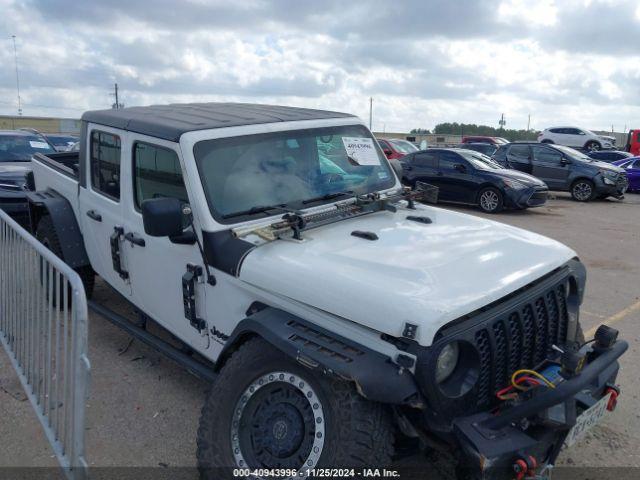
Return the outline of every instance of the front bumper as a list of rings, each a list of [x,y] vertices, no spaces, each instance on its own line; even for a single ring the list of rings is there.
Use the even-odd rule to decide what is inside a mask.
[[[532,187],[527,189],[517,190],[510,189],[506,191],[505,199],[507,206],[511,208],[521,209],[545,205],[547,199],[548,191],[547,187]]]
[[[580,414],[598,401],[615,382],[619,367],[617,360],[628,348],[628,344],[620,339],[610,349],[589,354],[587,363],[579,374],[558,384],[555,389],[537,388],[541,392],[516,405],[500,410],[480,413],[454,420],[454,433],[461,452],[460,468],[473,472],[476,478],[500,480],[516,478],[514,467],[517,461],[533,457],[538,466],[553,465],[561,449],[566,436]]]
[[[627,175],[623,173],[616,178],[611,178],[600,175],[595,185],[597,194],[612,196],[618,198],[622,197],[627,191],[629,185]]]

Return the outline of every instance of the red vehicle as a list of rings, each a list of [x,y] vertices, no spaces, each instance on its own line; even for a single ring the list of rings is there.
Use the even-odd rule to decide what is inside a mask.
[[[625,150],[629,152],[635,156],[640,156],[640,128],[635,130],[630,130],[628,137],[626,146]]]
[[[412,153],[419,150],[415,145],[410,142],[406,140],[398,139],[378,139],[378,142],[383,151],[388,159],[399,159],[403,157],[408,154]]]
[[[481,136],[463,136],[461,142],[462,143],[486,143],[493,144],[498,146],[509,143],[509,141],[501,137]]]

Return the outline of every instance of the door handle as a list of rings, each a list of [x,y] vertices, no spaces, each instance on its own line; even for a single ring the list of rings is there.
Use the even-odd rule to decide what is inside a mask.
[[[145,247],[146,243],[144,239],[136,234],[132,232],[131,232],[124,234],[124,239],[135,245],[142,247]]]
[[[102,219],[101,215],[94,210],[90,210],[86,212],[86,215],[90,218],[98,222],[100,222],[103,220]]]

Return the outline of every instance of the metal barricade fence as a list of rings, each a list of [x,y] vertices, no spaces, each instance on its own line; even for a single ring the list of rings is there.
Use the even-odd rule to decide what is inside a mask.
[[[67,265],[0,209],[0,340],[42,425],[46,436],[67,478],[75,480],[87,478],[87,463],[84,457],[84,417],[90,370],[88,355],[88,317],[85,291],[80,277]]]

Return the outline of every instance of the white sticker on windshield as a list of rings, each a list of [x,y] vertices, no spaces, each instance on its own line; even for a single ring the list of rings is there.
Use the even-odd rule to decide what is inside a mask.
[[[48,149],[50,148],[48,144],[46,142],[38,141],[29,141],[29,143],[32,148],[41,149]]]
[[[381,163],[377,151],[371,138],[351,137],[343,137],[342,139],[349,161],[357,165],[380,165]]]

